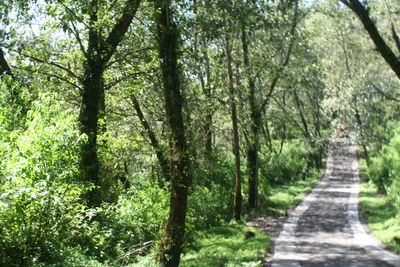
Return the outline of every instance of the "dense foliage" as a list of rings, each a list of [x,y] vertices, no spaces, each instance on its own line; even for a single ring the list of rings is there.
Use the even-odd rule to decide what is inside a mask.
[[[280,191],[281,205],[271,198],[279,187],[291,192],[291,186],[306,188],[322,173],[328,137],[341,124],[346,125],[360,145],[360,154],[368,165],[366,175],[389,200],[390,204],[400,214],[400,167],[399,80],[388,56],[373,50],[377,45],[358,19],[371,19],[390,51],[400,50],[397,28],[400,23],[400,6],[397,0],[359,2],[355,0],[335,0],[307,1],[293,0],[271,1],[216,1],[65,0],[61,1],[1,1],[0,9],[0,266],[133,266],[138,263],[152,265],[155,259],[167,267],[179,264],[181,253],[186,253],[183,266],[197,266],[196,253],[207,256],[209,243],[220,238],[219,227],[233,220],[239,223],[254,215],[280,214],[288,196]],[[259,232],[254,240],[242,240],[243,225],[230,225],[228,234],[237,248],[266,241]],[[366,18],[357,13],[357,2],[368,9]],[[214,260],[221,263],[225,249],[219,248],[222,252]]]

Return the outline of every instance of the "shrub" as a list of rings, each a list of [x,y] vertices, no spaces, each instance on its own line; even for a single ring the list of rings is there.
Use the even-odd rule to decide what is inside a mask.
[[[297,140],[292,141],[288,141],[284,146],[281,153],[274,153],[266,152],[264,149],[260,157],[260,182],[266,186],[270,184],[283,184],[295,179],[302,177],[303,173],[306,168],[307,164],[305,157],[306,151],[303,144]]]
[[[127,193],[120,195],[117,205],[109,205],[106,210],[105,217],[108,221],[102,223],[108,227],[112,235],[106,245],[109,247],[105,248],[112,253],[124,264],[130,263],[136,260],[137,256],[147,252],[147,250],[140,250],[144,243],[148,242],[152,244],[161,238],[168,214],[169,208],[169,194],[156,183],[148,181],[143,181],[140,183],[133,183],[133,185]]]
[[[77,235],[82,234],[87,224],[85,220],[92,212],[80,204],[80,196],[87,188],[79,184],[77,180],[78,170],[78,150],[80,143],[85,140],[80,137],[76,128],[75,114],[71,111],[65,110],[64,103],[59,103],[53,100],[51,96],[42,95],[38,100],[33,103],[32,108],[27,115],[25,129],[14,130],[10,134],[12,138],[1,135],[2,146],[6,148],[6,153],[0,154],[0,177],[1,183],[0,192],[0,260],[2,265],[11,266],[15,264],[24,265],[31,261],[53,262],[58,260],[57,255],[62,242],[67,243]]]
[[[400,174],[400,166],[399,162],[400,158],[400,133],[397,133],[397,129],[393,129],[396,131],[390,141],[388,145],[384,145],[377,155],[371,158],[370,163],[368,170],[368,175],[370,179],[374,182],[378,189],[382,193],[386,193],[392,182],[398,179]]]
[[[234,165],[232,155],[218,151],[214,151],[211,159],[206,159],[194,166],[193,177],[193,182],[189,199],[188,225],[192,228],[207,227],[217,225],[223,221],[227,221],[231,218],[232,210],[232,205],[234,173]]]

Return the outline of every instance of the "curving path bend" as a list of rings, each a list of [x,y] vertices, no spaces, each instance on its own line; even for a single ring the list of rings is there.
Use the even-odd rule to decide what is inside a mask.
[[[343,267],[352,266],[373,267],[400,266],[400,257],[382,248],[376,239],[366,232],[360,222],[358,213],[359,169],[355,143],[350,139],[338,139],[331,139],[326,172],[324,177],[296,209],[290,214],[281,231],[276,241],[272,263],[272,267],[318,267],[322,266]]]

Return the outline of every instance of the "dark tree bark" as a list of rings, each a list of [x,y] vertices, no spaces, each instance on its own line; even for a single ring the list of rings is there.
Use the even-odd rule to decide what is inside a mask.
[[[371,18],[368,11],[362,3],[358,0],[339,0],[344,4],[352,10],[358,17],[364,26],[374,44],[375,44],[377,50],[396,74],[400,80],[400,60],[386,43],[379,32],[375,24]]]
[[[248,84],[248,97],[250,112],[250,127],[249,142],[247,150],[247,164],[249,172],[249,197],[248,202],[250,210],[254,210],[257,208],[258,196],[258,171],[259,165],[258,161],[259,141],[259,133],[261,126],[261,113],[258,106],[256,102],[255,89],[255,84],[251,74],[250,65],[248,45],[247,35],[245,22],[242,20],[241,31],[241,38],[243,54],[243,59],[244,69]]]
[[[126,33],[140,4],[141,0],[126,0],[122,15],[120,16],[107,38],[102,37],[102,33],[100,28],[97,24],[98,18],[97,10],[99,4],[97,0],[90,1],[90,12],[89,35],[87,50],[85,51],[84,72],[84,76],[82,82],[83,88],[81,92],[82,102],[79,116],[80,132],[87,135],[87,141],[81,147],[80,167],[82,180],[93,184],[97,187],[90,191],[87,196],[89,206],[98,206],[101,202],[101,197],[99,173],[100,165],[97,153],[97,139],[99,128],[99,118],[104,115],[104,86],[103,75],[107,64]]]
[[[235,97],[235,91],[233,78],[232,63],[231,49],[229,36],[226,33],[225,38],[225,47],[227,70],[227,77],[229,92],[229,97],[231,109],[231,114],[233,137],[233,152],[235,159],[235,192],[234,201],[233,216],[236,221],[240,221],[241,217],[242,202],[241,183],[240,157],[240,152],[239,135],[238,126],[237,111]]]
[[[167,121],[169,129],[170,141],[171,177],[171,191],[169,216],[161,243],[161,250],[157,260],[165,266],[178,266],[180,261],[180,257],[185,234],[185,224],[187,205],[188,190],[191,180],[190,164],[186,140],[182,109],[183,105],[183,98],[181,93],[180,74],[178,64],[178,50],[179,34],[178,29],[173,20],[173,10],[171,9],[169,0],[155,0],[155,20],[157,28],[157,36],[160,65],[162,74],[164,98]]]
[[[165,181],[170,182],[171,180],[171,176],[169,162],[159,142],[156,137],[155,133],[154,132],[151,128],[142,111],[139,102],[134,94],[133,95],[132,93],[131,98],[133,105],[134,108],[145,131],[145,135],[150,139],[150,142],[155,152]]]
[[[7,61],[6,61],[4,53],[2,49],[0,47],[0,75],[7,74],[11,76],[12,76],[12,72],[9,66]]]

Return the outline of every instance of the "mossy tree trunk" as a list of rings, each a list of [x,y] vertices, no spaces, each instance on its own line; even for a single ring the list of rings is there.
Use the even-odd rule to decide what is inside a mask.
[[[173,12],[170,1],[166,0],[155,0],[155,20],[157,28],[157,34],[158,48],[163,85],[164,99],[170,140],[171,184],[170,208],[169,215],[160,247],[160,252],[158,256],[158,261],[164,266],[178,266],[180,261],[180,257],[185,234],[185,223],[187,207],[188,190],[191,180],[190,168],[187,145],[185,135],[185,130],[182,110],[183,104],[183,97],[181,93],[181,89],[180,76],[178,64],[178,52],[179,32],[177,26],[173,20]]]
[[[246,25],[243,18],[241,24],[241,38],[243,54],[243,62],[245,74],[247,79],[248,93],[248,99],[250,111],[250,132],[249,141],[247,149],[247,162],[249,179],[248,198],[249,209],[254,210],[257,208],[258,196],[258,176],[259,162],[258,158],[259,146],[259,134],[261,126],[261,113],[258,106],[256,102],[256,92],[255,83],[251,73],[250,64],[248,44]]]
[[[99,23],[98,17],[102,14],[98,14],[98,10],[100,4],[98,0],[92,0],[89,4],[90,8],[89,15],[88,36],[87,51],[83,51],[85,58],[83,65],[84,69],[84,76],[82,82],[83,88],[81,92],[82,102],[79,117],[80,132],[87,135],[87,141],[81,147],[80,168],[82,181],[91,183],[96,187],[88,193],[87,198],[89,206],[98,206],[101,202],[100,178],[99,177],[100,165],[97,153],[97,138],[99,130],[99,118],[104,117],[105,100],[103,75],[107,65],[113,54],[125,35],[135,15],[141,0],[127,0],[122,12],[107,37],[103,37],[102,27]]]

